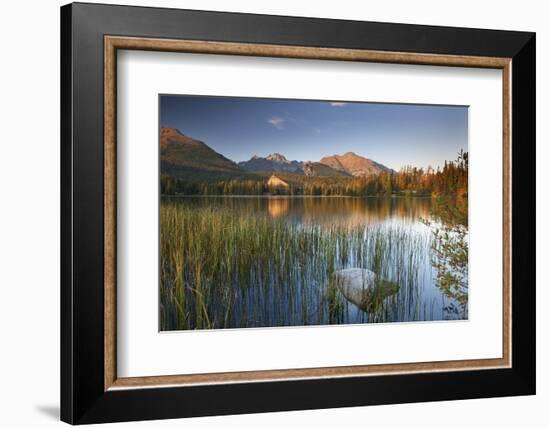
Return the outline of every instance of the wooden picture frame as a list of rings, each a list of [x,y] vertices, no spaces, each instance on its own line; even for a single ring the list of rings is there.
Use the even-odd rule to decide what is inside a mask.
[[[62,157],[61,161],[62,215],[61,354],[62,420],[71,423],[87,423],[379,404],[527,394],[535,393],[535,209],[535,34],[529,33],[360,22],[86,4],[70,4],[61,9]],[[116,375],[116,53],[118,49],[372,62],[502,69],[503,83],[503,289],[503,358],[414,363],[125,378]]]

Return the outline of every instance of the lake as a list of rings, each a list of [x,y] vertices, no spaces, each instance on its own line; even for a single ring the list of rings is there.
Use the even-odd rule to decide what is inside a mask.
[[[428,224],[422,221],[432,218],[433,198],[409,197],[248,197],[242,196],[163,197],[161,201],[160,280],[160,330],[265,327],[421,321],[463,319],[468,315],[456,309],[459,304],[438,285],[433,260],[433,227],[442,224],[440,219]],[[393,285],[392,293],[379,295],[366,305],[358,305],[349,300],[333,282],[335,273],[350,268],[367,269],[375,273],[376,277]]]

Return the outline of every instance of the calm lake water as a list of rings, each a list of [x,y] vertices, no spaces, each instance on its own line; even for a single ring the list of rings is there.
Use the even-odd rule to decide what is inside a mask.
[[[200,328],[230,328],[418,321],[460,319],[465,316],[448,308],[458,305],[454,300],[443,295],[434,280],[436,273],[432,265],[432,229],[420,220],[431,218],[432,198],[408,197],[379,197],[369,198],[335,197],[180,197],[162,198],[161,206],[161,330]],[[333,272],[350,268],[370,269],[381,278],[398,286],[398,291],[383,298],[375,307],[360,308],[330,287]],[[192,259],[194,252],[202,252],[208,260]],[[220,240],[237,240],[237,243],[225,242],[221,247]],[[184,255],[174,257],[175,247]],[[178,240],[193,240],[190,244]]]

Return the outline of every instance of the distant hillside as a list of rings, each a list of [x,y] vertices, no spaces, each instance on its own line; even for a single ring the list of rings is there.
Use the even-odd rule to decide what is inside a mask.
[[[274,153],[265,157],[253,156],[250,160],[239,162],[239,166],[246,171],[257,172],[264,172],[268,171],[273,172],[289,172],[299,174],[303,174],[303,163],[295,160],[291,161],[287,160],[286,157],[278,153]]]
[[[162,128],[160,132],[160,145],[161,173],[181,177],[197,175],[233,176],[242,174],[242,172],[238,165],[212,149],[202,142],[189,137],[183,134],[178,130],[174,128]]]
[[[348,152],[343,155],[336,155],[324,157],[319,162],[333,169],[355,176],[375,175],[384,172],[391,172],[391,169],[370,159],[358,155],[352,152]]]

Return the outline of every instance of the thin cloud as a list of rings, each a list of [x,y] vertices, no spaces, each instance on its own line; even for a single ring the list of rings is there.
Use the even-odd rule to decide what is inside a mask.
[[[334,107],[342,107],[348,104],[349,103],[341,102],[331,102],[330,105]]]
[[[285,119],[284,119],[280,117],[273,117],[267,120],[269,121],[266,121],[275,127],[275,128],[280,129],[284,129],[284,127]]]

